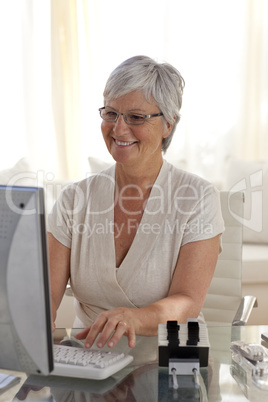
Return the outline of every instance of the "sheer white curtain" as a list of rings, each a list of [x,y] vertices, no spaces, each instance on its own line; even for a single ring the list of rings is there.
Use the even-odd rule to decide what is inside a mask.
[[[81,112],[80,89],[79,54],[78,31],[77,6],[75,0],[51,0],[51,20],[52,82],[52,100],[55,129],[57,143],[58,165],[61,175],[70,178],[78,178],[81,174],[81,151],[82,147],[81,140]]]
[[[266,0],[136,0],[134,4],[124,0],[37,0],[0,0],[0,44],[2,53],[0,71],[0,98],[1,112],[0,127],[2,151],[0,169],[15,162],[19,157],[27,155],[34,165],[58,176],[72,179],[85,176],[88,170],[87,158],[91,155],[105,159],[110,159],[101,136],[98,109],[103,104],[102,93],[107,78],[113,68],[126,58],[139,54],[145,54],[162,61],[170,62],[180,70],[186,82],[182,111],[182,116],[166,159],[184,162],[190,170],[203,175],[212,180],[219,180],[225,155],[231,154],[248,159],[268,159],[268,89],[267,66],[268,16]]]
[[[55,136],[51,104],[51,79],[50,14],[50,3],[44,0],[37,1],[31,0],[0,0],[0,46],[1,52],[0,75],[0,103],[1,111],[0,128],[1,148],[0,169],[10,168],[19,159],[26,156],[31,162],[32,167],[57,172],[57,158],[55,146]]]
[[[268,160],[268,2],[265,0],[246,0],[246,14],[243,39],[243,57],[241,67],[241,79],[240,83],[241,89],[241,97],[239,105],[238,123],[236,129],[236,152],[239,157],[251,160]]]

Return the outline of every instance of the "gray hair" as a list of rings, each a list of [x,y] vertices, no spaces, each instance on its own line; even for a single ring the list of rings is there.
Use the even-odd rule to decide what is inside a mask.
[[[167,122],[175,125],[167,138],[163,138],[162,145],[162,151],[165,153],[170,144],[177,125],[180,119],[180,111],[182,103],[182,96],[185,82],[178,70],[168,63],[158,63],[152,59],[146,56],[136,56],[126,60],[122,63],[113,71],[109,77],[104,90],[104,102],[115,99],[134,91],[142,90],[147,101],[150,102],[153,97]]]

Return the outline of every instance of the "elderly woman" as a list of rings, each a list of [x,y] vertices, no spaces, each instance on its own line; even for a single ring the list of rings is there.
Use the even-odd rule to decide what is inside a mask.
[[[85,329],[76,336],[80,339],[85,339],[85,346],[90,348],[97,339],[97,347],[116,345],[122,336],[127,336],[129,347],[134,347],[137,335],[152,336],[157,334],[158,324],[173,320],[183,323],[189,318],[202,317],[201,309],[213,275],[220,247],[220,235],[224,229],[218,193],[211,184],[197,176],[176,168],[164,160],[162,154],[167,150],[180,117],[184,81],[179,72],[169,64],[159,64],[148,57],[138,56],[126,60],[113,71],[109,78],[104,91],[104,107],[99,109],[102,120],[101,131],[108,150],[116,162],[112,167],[71,186],[63,191],[49,218],[49,241],[51,276],[52,310],[54,320],[69,279],[75,299],[76,318],[74,326]]]

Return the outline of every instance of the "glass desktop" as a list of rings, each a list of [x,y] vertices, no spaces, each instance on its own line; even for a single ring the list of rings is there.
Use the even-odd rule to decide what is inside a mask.
[[[85,380],[52,376],[44,377],[30,375],[22,385],[25,377],[22,378],[21,386],[17,387],[12,400],[17,401],[25,400],[66,402],[64,401],[117,401],[158,402],[182,400],[201,401],[199,390],[192,387],[192,382],[185,378],[179,378],[179,387],[176,391],[172,386],[171,376],[168,376],[168,368],[159,368],[156,357],[158,348],[157,337],[149,338],[141,338],[135,352],[136,358],[132,364],[114,376],[102,381]],[[205,386],[208,401],[258,401],[268,399],[268,393],[260,390],[248,383],[246,384],[243,377],[239,378],[233,367],[230,349],[231,342],[237,340],[261,344],[261,333],[268,330],[268,326],[253,326],[237,327],[226,326],[222,327],[208,327],[210,346],[208,367],[199,369]],[[54,334],[54,342],[58,343],[62,339],[70,334],[70,329],[57,329]],[[4,393],[0,398],[0,402],[6,400]],[[147,349],[144,355],[144,348]]]

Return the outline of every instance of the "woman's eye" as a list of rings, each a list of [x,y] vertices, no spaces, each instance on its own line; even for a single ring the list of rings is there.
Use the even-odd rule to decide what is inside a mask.
[[[107,117],[111,118],[115,118],[117,115],[117,113],[111,111],[107,111],[106,114]]]
[[[136,122],[142,121],[144,120],[144,116],[135,114],[128,114],[128,118],[132,121],[138,121]]]

